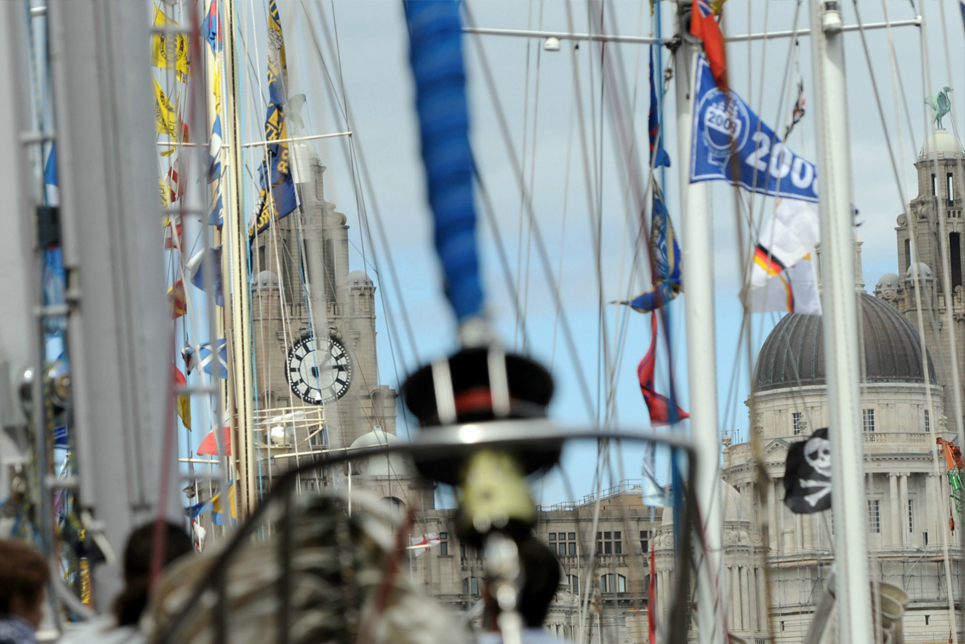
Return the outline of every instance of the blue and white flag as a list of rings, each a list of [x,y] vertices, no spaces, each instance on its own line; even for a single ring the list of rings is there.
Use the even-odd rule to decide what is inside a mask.
[[[214,375],[215,361],[211,343],[203,343],[200,347],[188,346],[183,348],[181,352],[186,368],[186,372],[189,376],[195,369],[199,367],[208,374]],[[220,379],[228,379],[226,339],[215,340],[214,344],[217,348],[217,363],[220,368]]]
[[[805,201],[818,202],[817,172],[814,165],[791,151],[763,121],[732,91],[726,93],[718,89],[706,59],[699,57],[695,93],[690,181],[724,180],[751,191],[777,197],[787,197]]]
[[[44,168],[44,177],[46,201],[48,206],[59,206],[59,188],[57,162],[56,145],[51,145]]]
[[[222,245],[209,250],[213,261],[206,261],[209,252],[206,248],[199,251],[186,263],[185,272],[193,286],[205,291],[205,271],[211,270],[211,282],[215,303],[219,306],[224,307],[224,293],[222,263]]]

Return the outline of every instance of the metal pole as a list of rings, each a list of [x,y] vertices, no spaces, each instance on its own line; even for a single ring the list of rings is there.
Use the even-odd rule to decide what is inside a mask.
[[[723,622],[717,618],[724,610],[724,595],[717,590],[723,534],[719,479],[720,442],[718,426],[714,289],[712,223],[707,203],[707,188],[705,183],[689,183],[689,172],[693,111],[693,92],[697,58],[695,48],[685,41],[675,52],[676,110],[682,232],[682,263],[687,267],[685,304],[691,437],[697,449],[696,496],[705,535],[706,551],[699,563],[698,606],[698,636],[701,644],[721,644],[724,640]],[[677,571],[682,576],[689,571]]]
[[[871,641],[874,635],[869,580],[865,494],[860,409],[860,387],[858,317],[855,285],[851,158],[850,151],[843,37],[840,31],[841,17],[837,9],[827,9],[824,1],[813,0],[811,4],[812,56],[815,84],[819,158],[817,166],[821,174],[819,205],[822,251],[820,255],[822,283],[823,329],[829,410],[829,436],[832,447],[832,505],[837,583],[839,641],[854,644]]]

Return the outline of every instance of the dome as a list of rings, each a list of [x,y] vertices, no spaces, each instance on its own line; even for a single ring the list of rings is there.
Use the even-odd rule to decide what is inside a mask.
[[[371,476],[395,476],[407,474],[410,469],[404,456],[398,453],[385,456],[371,456],[362,466],[360,474]],[[392,445],[405,444],[403,440],[394,434],[387,433],[377,426],[374,430],[359,437],[350,446],[351,450],[366,448],[381,447]]]
[[[925,279],[934,279],[934,275],[930,268],[924,263],[920,262],[915,264],[910,265],[905,275],[907,279],[913,279],[917,278],[919,274]]]
[[[957,156],[965,156],[959,143],[953,134],[946,130],[942,129],[937,129],[926,141],[919,156],[920,160],[936,155],[939,157],[951,158]]]
[[[254,276],[253,283],[254,290],[259,291],[265,289],[277,289],[279,286],[279,281],[277,275],[271,271],[265,270]]]
[[[876,293],[880,291],[889,290],[897,290],[900,286],[899,277],[893,273],[885,273],[879,280],[876,285],[875,290]]]
[[[349,273],[347,280],[349,286],[372,286],[373,282],[363,270],[356,270]]]
[[[757,391],[764,391],[788,387],[822,385],[826,382],[823,338],[822,317],[790,313],[782,319],[771,332],[761,348],[756,369]],[[920,337],[915,327],[893,307],[863,292],[860,297],[862,321],[861,332],[864,344],[865,378],[867,382],[906,382],[925,383],[921,365]],[[935,383],[934,367],[929,355],[928,364],[930,382]]]

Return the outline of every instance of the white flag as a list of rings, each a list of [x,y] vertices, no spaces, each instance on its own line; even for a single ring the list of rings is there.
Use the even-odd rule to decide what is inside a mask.
[[[789,268],[769,279],[763,287],[750,289],[747,294],[751,311],[756,313],[769,312],[782,312],[821,315],[821,307],[817,284],[816,266],[814,260],[809,256]]]
[[[441,541],[437,533],[429,533],[416,537],[410,537],[410,550],[414,550],[414,555],[418,557],[430,548],[440,545]]]
[[[755,252],[750,281],[751,289],[763,287],[775,276],[797,263],[813,252],[820,239],[819,216],[803,201],[788,199],[781,199],[774,214],[762,229]]]

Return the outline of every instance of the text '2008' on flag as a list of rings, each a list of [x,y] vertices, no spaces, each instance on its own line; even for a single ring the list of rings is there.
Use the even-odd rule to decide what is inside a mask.
[[[699,56],[696,76],[690,173],[690,182],[723,180],[751,191],[771,196],[818,202],[817,170],[814,165],[791,151],[767,124],[762,121],[734,91],[724,92],[717,87],[707,61]]]

